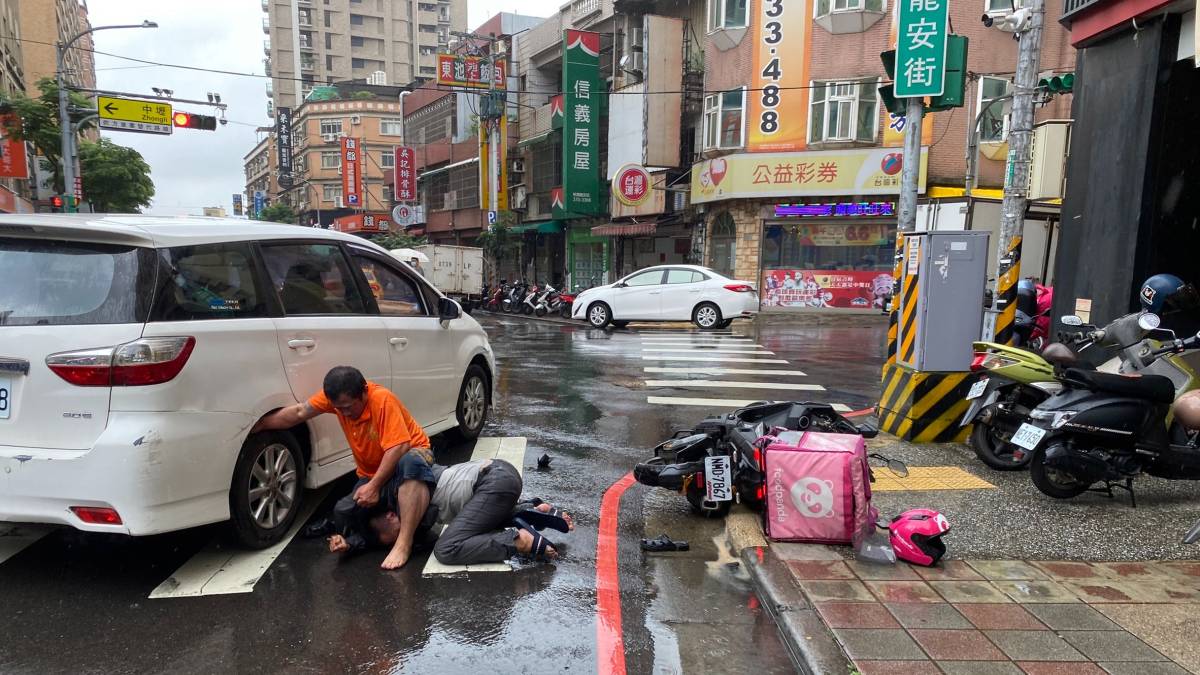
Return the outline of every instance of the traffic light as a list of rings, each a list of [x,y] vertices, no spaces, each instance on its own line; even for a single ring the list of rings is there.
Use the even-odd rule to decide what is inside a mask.
[[[208,116],[190,113],[183,111],[175,111],[173,114],[173,123],[175,127],[184,128],[188,128],[212,131],[216,129],[217,123],[217,118],[213,116]]]
[[[50,204],[54,212],[62,212],[64,205],[64,198],[59,195],[53,195],[50,200]]]
[[[967,76],[968,38],[960,35],[948,35],[947,40],[944,88],[942,96],[930,97],[929,111],[934,112],[964,106]]]
[[[1072,93],[1075,76],[1073,72],[1068,72],[1039,80],[1038,89],[1051,95]]]
[[[896,99],[894,95],[894,84],[888,84],[878,88],[879,95],[889,113],[902,116],[906,114],[906,102]],[[896,50],[892,49],[881,53],[880,56],[882,62],[888,79],[894,82],[895,78]]]

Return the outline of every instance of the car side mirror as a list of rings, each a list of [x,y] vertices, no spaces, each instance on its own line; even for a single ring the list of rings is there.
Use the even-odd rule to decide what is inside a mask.
[[[438,316],[441,321],[450,321],[459,318],[462,314],[462,310],[458,303],[452,299],[443,297],[438,300]]]
[[[623,282],[618,282],[613,285],[614,288],[624,288],[628,286],[629,285]]]

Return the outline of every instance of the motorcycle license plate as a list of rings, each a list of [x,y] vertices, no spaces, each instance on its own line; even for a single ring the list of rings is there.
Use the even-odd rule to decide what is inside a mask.
[[[966,400],[972,400],[981,397],[987,386],[988,378],[982,378],[973,384],[966,396]]]
[[[705,458],[705,479],[707,501],[713,502],[728,501],[732,500],[732,475],[730,456],[720,455]]]
[[[1046,431],[1034,425],[1024,423],[1012,437],[1011,442],[1015,445],[1030,451],[1035,450],[1045,435]]]

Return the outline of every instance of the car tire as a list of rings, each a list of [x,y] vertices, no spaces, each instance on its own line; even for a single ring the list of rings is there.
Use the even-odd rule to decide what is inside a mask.
[[[611,310],[608,305],[602,302],[595,302],[587,308],[586,318],[589,324],[595,328],[603,328],[609,324],[611,320]]]
[[[611,322],[614,327],[619,329],[623,329],[627,327],[630,322],[623,320],[618,321],[613,321]]]
[[[720,308],[712,302],[706,302],[700,304],[694,309],[692,319],[693,323],[702,330],[714,330],[719,328],[723,320],[721,314]]]
[[[296,519],[304,497],[305,459],[294,437],[290,433],[273,431],[255,434],[245,440],[236,462],[229,496],[231,534],[237,543],[250,549],[262,549],[277,543],[283,538]]]
[[[474,440],[480,435],[486,422],[490,401],[490,391],[486,374],[483,368],[473,363],[467,370],[461,386],[456,405],[457,433],[464,440]]]

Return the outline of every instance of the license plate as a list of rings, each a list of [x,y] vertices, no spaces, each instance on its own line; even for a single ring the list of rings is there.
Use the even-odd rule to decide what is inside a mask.
[[[986,388],[988,382],[988,378],[983,378],[972,385],[966,397],[967,400],[972,400],[981,396]]]
[[[1015,445],[1030,451],[1034,451],[1044,436],[1046,431],[1034,425],[1024,423],[1012,437],[1011,442]]]
[[[730,457],[723,455],[705,458],[705,469],[706,499],[711,502],[730,501],[733,497],[732,493],[731,466]]]
[[[12,378],[7,376],[0,376],[0,419],[8,419],[15,402],[14,399],[14,392],[12,384]]]

